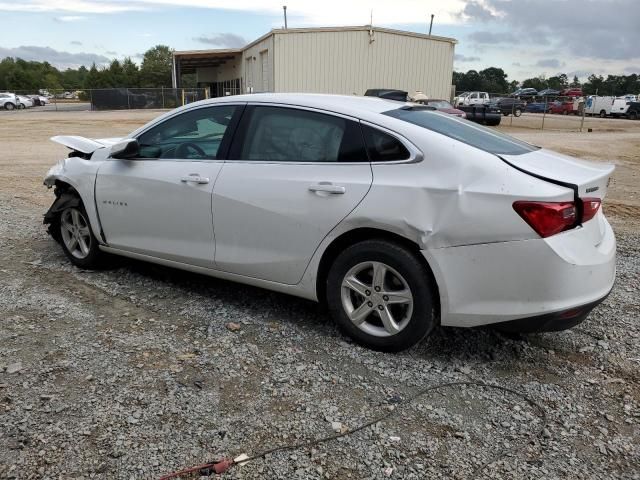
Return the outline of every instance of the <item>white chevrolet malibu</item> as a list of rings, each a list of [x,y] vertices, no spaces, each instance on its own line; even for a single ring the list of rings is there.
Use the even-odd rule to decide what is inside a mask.
[[[44,184],[55,189],[56,200],[45,216],[50,231],[72,263],[85,269],[104,265],[110,253],[254,285],[326,303],[338,326],[356,341],[376,349],[398,351],[421,341],[436,325],[466,327],[493,324],[501,328],[527,332],[561,330],[579,323],[611,291],[615,275],[615,236],[601,209],[613,166],[589,163],[541,149],[484,127],[418,105],[368,97],[294,94],[258,94],[201,101],[169,112],[121,139],[91,139],[69,136],[52,138],[73,151],[49,171]]]

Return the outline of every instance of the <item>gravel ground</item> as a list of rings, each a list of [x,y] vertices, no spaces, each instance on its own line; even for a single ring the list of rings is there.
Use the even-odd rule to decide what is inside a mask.
[[[635,224],[613,218],[618,240],[618,280],[612,293],[582,325],[565,332],[515,337],[480,329],[439,328],[427,341],[402,354],[384,354],[357,347],[339,334],[324,311],[314,303],[242,285],[128,260],[116,262],[107,271],[89,272],[72,267],[41,224],[43,197],[24,196],[8,180],[0,195],[0,478],[157,478],[164,473],[225,456],[251,455],[272,447],[322,437],[350,429],[394,410],[389,419],[351,435],[312,447],[276,453],[225,473],[228,479],[379,479],[392,478],[640,479],[640,327],[640,234]],[[472,386],[452,386],[429,392],[409,404],[401,403],[422,389],[443,383],[473,381],[508,387],[531,399],[502,390]]]

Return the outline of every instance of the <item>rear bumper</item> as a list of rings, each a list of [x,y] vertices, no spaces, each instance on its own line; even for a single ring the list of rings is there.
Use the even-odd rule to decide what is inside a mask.
[[[559,331],[571,328],[581,323],[586,319],[590,312],[608,296],[608,295],[594,302],[578,307],[559,312],[515,320],[507,321],[494,324],[495,328],[507,332],[532,333]]]
[[[537,322],[545,330],[554,329],[550,323],[559,323],[556,329],[570,328],[561,326],[562,320],[580,322],[610,291],[615,281],[615,237],[606,219],[601,214],[583,227],[562,233],[547,239],[534,239],[424,250],[423,254],[431,266],[439,288],[441,305],[441,324],[447,326],[471,327],[520,320],[524,324]],[[595,229],[601,232],[601,242],[594,244]],[[572,316],[570,310],[581,309]]]

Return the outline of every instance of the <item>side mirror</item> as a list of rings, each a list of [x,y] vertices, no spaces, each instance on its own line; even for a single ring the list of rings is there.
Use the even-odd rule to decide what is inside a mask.
[[[122,141],[115,144],[111,147],[111,151],[110,155],[112,158],[123,159],[130,159],[135,157],[139,155],[140,149],[140,145],[136,139],[126,139]]]

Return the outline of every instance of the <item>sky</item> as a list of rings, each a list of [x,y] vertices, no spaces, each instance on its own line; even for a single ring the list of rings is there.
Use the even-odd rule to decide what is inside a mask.
[[[478,70],[492,66],[504,68],[511,80],[520,80],[539,75],[552,76],[562,72],[583,79],[592,73],[604,75],[640,73],[640,0],[277,0],[0,0],[0,59],[9,56],[48,62],[60,68],[106,64],[111,59],[129,57],[139,63],[143,52],[160,43],[178,50],[239,47],[274,28],[283,28],[282,4],[287,4],[288,27],[368,25],[372,16],[374,25],[423,33],[427,32],[430,15],[435,14],[432,34],[456,38],[455,69],[459,71]]]

